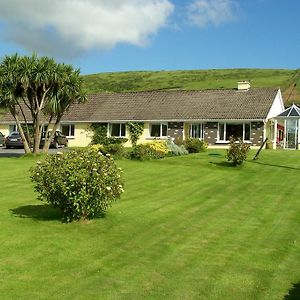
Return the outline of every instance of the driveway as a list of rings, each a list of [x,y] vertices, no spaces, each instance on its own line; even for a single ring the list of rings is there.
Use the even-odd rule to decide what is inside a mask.
[[[19,157],[25,154],[24,149],[16,148],[17,149],[10,148],[12,149],[7,149],[4,147],[0,147],[0,157]],[[55,153],[59,151],[62,152],[68,150],[64,148],[60,148],[58,149],[49,149],[49,153]]]

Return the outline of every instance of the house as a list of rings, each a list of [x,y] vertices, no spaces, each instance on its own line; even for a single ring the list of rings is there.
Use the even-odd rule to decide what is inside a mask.
[[[155,139],[164,139],[171,138],[179,143],[189,137],[200,138],[207,142],[210,147],[223,147],[227,145],[230,136],[239,137],[255,147],[259,147],[267,136],[276,146],[276,122],[273,118],[282,112],[284,108],[281,92],[279,88],[251,88],[249,82],[239,82],[237,89],[181,91],[176,90],[141,92],[115,93],[101,93],[88,95],[88,101],[83,104],[74,104],[64,116],[60,125],[61,131],[69,137],[69,146],[86,146],[91,142],[92,132],[89,127],[93,123],[103,123],[107,124],[108,135],[118,137],[128,137],[128,132],[126,126],[126,122],[144,122],[144,132],[138,142],[146,142]],[[0,130],[5,134],[15,129],[14,121],[11,115],[8,113],[0,119]],[[129,141],[125,146],[130,146]]]

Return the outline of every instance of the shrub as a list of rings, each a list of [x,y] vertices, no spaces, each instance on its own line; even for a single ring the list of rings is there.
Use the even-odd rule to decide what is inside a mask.
[[[167,143],[164,141],[153,141],[146,144],[153,150],[154,154],[154,156],[157,156],[157,158],[161,158],[165,157],[168,152]]]
[[[112,156],[116,157],[123,157],[125,154],[125,148],[123,144],[110,144],[106,145],[96,144],[90,147],[91,149],[100,152],[105,155],[108,154],[114,155]]]
[[[131,152],[130,153],[130,158],[142,161],[144,160],[148,160],[152,158],[152,151],[150,147],[145,144],[140,144],[133,147]]]
[[[228,161],[232,162],[235,166],[237,165],[241,165],[247,157],[250,147],[249,144],[243,143],[244,142],[240,139],[236,139],[232,137],[231,136],[229,144],[229,148],[227,151],[227,157]]]
[[[184,142],[185,147],[189,153],[197,153],[202,152],[207,150],[207,143],[197,138],[189,138]]]
[[[124,146],[125,145],[116,143],[117,144],[112,144],[104,145],[102,150],[103,154],[110,154],[116,157],[123,157],[125,152]]]
[[[35,183],[35,191],[39,193],[38,199],[49,203],[58,208],[62,211],[64,220],[68,222],[75,220],[92,218],[102,214],[111,206],[112,202],[118,199],[123,191],[123,182],[121,176],[122,170],[116,166],[114,161],[108,153],[106,156],[99,151],[98,146],[87,150],[80,150],[63,153],[58,153],[54,155],[49,155],[42,161],[38,161],[36,166],[31,169],[31,178]]]
[[[179,156],[188,154],[188,152],[184,146],[184,145],[179,146],[179,145],[169,142],[168,141],[167,146],[168,150],[170,155],[175,156]]]
[[[142,160],[157,159],[165,157],[168,152],[168,149],[165,142],[158,141],[154,141],[149,143],[136,145],[132,150],[130,156],[133,159]]]

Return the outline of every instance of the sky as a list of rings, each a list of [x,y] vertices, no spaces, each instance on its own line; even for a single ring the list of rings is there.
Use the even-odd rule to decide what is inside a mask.
[[[0,58],[17,52],[21,55],[30,55],[34,53],[54,57],[57,61],[68,63],[81,70],[81,74],[92,74],[106,72],[146,70],[179,70],[245,68],[272,68],[293,69],[300,68],[300,0],[295,0],[0,0]]]

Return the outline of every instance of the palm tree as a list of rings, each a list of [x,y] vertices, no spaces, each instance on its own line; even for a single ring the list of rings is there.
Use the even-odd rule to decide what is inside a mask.
[[[28,127],[28,121],[24,112],[27,109],[30,113],[33,126],[33,153],[39,152],[40,143],[43,125],[47,122],[45,118],[49,117],[48,124],[55,120],[54,126],[50,137],[46,142],[43,150],[48,152],[50,142],[63,115],[73,102],[84,102],[86,99],[82,89],[82,81],[79,70],[74,70],[72,66],[54,62],[53,58],[43,57],[39,58],[35,55],[22,57],[17,54],[5,57],[0,66],[0,92],[3,97],[1,101],[9,108],[16,121],[19,130],[25,146],[25,152],[30,151],[29,145],[31,144],[31,140]],[[20,111],[24,120],[26,131],[25,135],[18,117]]]

